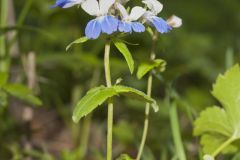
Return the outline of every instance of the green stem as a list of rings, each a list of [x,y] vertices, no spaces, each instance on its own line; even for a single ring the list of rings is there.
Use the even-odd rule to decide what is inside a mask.
[[[6,39],[5,34],[1,34],[3,35],[0,35],[0,71],[5,72],[9,71],[8,70],[8,61],[7,56],[6,43]],[[1,0],[1,9],[0,16],[1,14],[0,19],[0,26],[1,28],[6,27],[7,23],[7,17],[8,13],[7,15],[8,9],[8,0]]]
[[[145,115],[144,126],[142,138],[140,145],[140,146],[136,160],[140,160],[140,159],[142,155],[145,144],[148,131],[149,121],[148,116],[149,118],[150,104],[148,103],[146,103],[145,110]],[[153,75],[149,74],[148,80],[147,95],[150,96],[151,96],[152,86],[152,76]]]
[[[111,98],[108,102],[108,114],[107,131],[107,160],[112,160],[112,136],[113,120],[113,103]],[[110,66],[109,60],[110,52],[110,42],[106,43],[105,48],[104,61],[105,75],[107,87],[111,87],[112,85],[111,81]]]
[[[236,138],[232,137],[226,141],[219,147],[213,152],[212,157],[214,157],[214,158],[226,147],[232,143],[235,139]]]
[[[177,110],[177,107],[175,102],[174,101],[170,107],[170,118],[171,126],[173,137],[174,142],[176,151],[177,152],[177,156],[179,160],[186,160],[186,157],[182,141],[181,136],[179,125]]]
[[[143,151],[146,141],[148,130],[149,122],[149,118],[150,104],[148,103],[146,103],[145,108],[145,116],[143,132],[141,141],[137,156],[136,160],[140,160],[142,155]],[[150,60],[154,60],[156,55],[155,53],[155,49],[158,36],[157,32],[155,32],[155,33],[152,37],[152,47],[150,56]],[[148,80],[147,90],[147,94],[150,98],[151,97],[152,87],[152,75],[153,74],[149,73]]]

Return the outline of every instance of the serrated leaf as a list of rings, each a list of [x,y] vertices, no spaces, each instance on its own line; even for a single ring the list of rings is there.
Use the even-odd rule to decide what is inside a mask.
[[[146,62],[141,64],[140,65],[137,72],[137,78],[140,79],[149,72],[155,68],[160,72],[163,72],[165,70],[166,66],[166,61],[165,61],[161,59],[156,59],[150,62]]]
[[[71,43],[66,47],[66,51],[69,50],[72,45],[77,44],[84,43],[89,40],[87,37],[81,37],[77,39]]]
[[[219,108],[221,107],[214,106],[213,107],[209,107],[205,110],[201,112],[200,117],[196,120],[194,124],[195,126],[194,131],[194,135],[200,135],[206,133],[206,132],[211,133],[218,133],[223,135],[229,137],[232,135],[232,131],[233,129],[230,123],[229,122],[227,115],[224,109]]]
[[[32,91],[26,87],[20,84],[6,84],[8,85],[4,85],[3,88],[7,93],[15,97],[30,103],[34,105],[41,106],[39,105],[43,105],[42,104],[41,100],[37,97],[33,95]]]
[[[134,61],[131,54],[126,45],[126,43],[125,45],[122,41],[118,40],[113,40],[113,42],[116,47],[124,57],[128,65],[129,69],[131,73],[132,74],[134,70]]]
[[[213,89],[212,93],[222,104],[223,108],[217,107],[216,106],[207,108],[206,110],[202,111],[199,118],[197,118],[194,124],[194,134],[198,136],[202,135],[201,142],[204,147],[204,153],[211,153],[224,143],[228,142],[229,144],[222,151],[222,153],[233,151],[233,149],[238,147],[233,147],[232,143],[240,138],[240,82],[240,69],[238,65],[236,65],[230,69],[223,75],[218,76],[216,83],[213,85]]]
[[[115,90],[115,89],[102,86],[91,89],[79,102],[78,102],[74,110],[72,118],[75,123],[77,123],[81,118],[85,116],[91,112],[97,107],[107,100],[109,98],[113,96],[118,94]]]
[[[125,96],[136,98],[136,99],[150,103],[156,113],[159,109],[159,108],[155,100],[148,96],[143,92],[133,88],[125,86],[120,85],[116,85],[112,87],[115,89],[117,93],[127,95]]]
[[[8,74],[5,72],[0,72],[0,87],[1,87],[7,83],[8,78]]]

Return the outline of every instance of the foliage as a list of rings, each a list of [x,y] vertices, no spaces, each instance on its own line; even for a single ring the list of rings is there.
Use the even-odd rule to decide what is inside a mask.
[[[7,102],[7,96],[8,94],[15,97],[30,103],[37,106],[42,105],[42,103],[40,99],[33,95],[32,91],[23,85],[19,84],[17,84],[7,83],[8,77],[8,75],[9,74],[1,72],[3,73],[0,73],[0,92],[1,106],[5,106]]]
[[[200,116],[195,122],[194,134],[198,136],[202,135],[201,142],[204,147],[204,153],[213,155],[214,158],[220,152],[224,151],[225,153],[232,152],[236,152],[238,148],[233,142],[240,138],[239,132],[240,110],[239,106],[240,104],[239,100],[240,92],[240,84],[238,83],[240,80],[240,69],[238,64],[227,71],[224,75],[220,75],[217,79],[216,83],[213,85],[213,89],[212,93],[222,104],[223,108],[216,106],[210,107],[205,110],[201,112]]]

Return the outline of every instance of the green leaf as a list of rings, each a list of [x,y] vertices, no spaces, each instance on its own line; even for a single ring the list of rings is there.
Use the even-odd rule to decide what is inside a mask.
[[[4,91],[0,89],[0,107],[4,107],[7,106],[7,95]]]
[[[131,54],[126,45],[126,43],[125,45],[122,41],[118,40],[113,40],[114,45],[115,45],[120,52],[121,52],[125,59],[127,63],[131,73],[132,74],[134,70],[134,61]]]
[[[151,105],[153,108],[155,112],[157,112],[159,107],[158,106],[155,100],[148,96],[144,93],[140,91],[133,88],[128,87],[119,85],[115,85],[111,87],[108,87],[102,86],[91,89],[77,104],[74,110],[72,118],[75,123],[77,123],[81,118],[85,116],[91,112],[97,107],[106,101],[107,99],[120,94],[123,95],[130,96],[138,99],[145,102],[151,103]]]
[[[209,107],[205,110],[201,112],[200,117],[195,120],[194,125],[194,136],[202,136],[201,141],[202,146],[203,145],[204,149],[204,153],[212,154],[216,149],[224,143],[229,142],[229,144],[220,151],[223,153],[227,153],[231,151],[236,151],[236,147],[231,144],[240,138],[240,96],[240,69],[238,65],[236,65],[230,69],[223,75],[218,76],[216,83],[213,85],[213,89],[212,93],[214,97],[218,99],[221,104],[222,104],[223,108],[218,107],[214,106],[213,107]]]
[[[214,152],[218,147],[226,141],[226,137],[216,134],[205,134],[201,137],[201,141],[200,142],[202,146],[203,144],[203,152],[206,154],[210,154]],[[237,147],[234,145],[228,145],[223,151],[222,149],[222,153],[233,153],[237,151]]]
[[[133,160],[129,155],[125,154],[121,154],[120,157],[117,158],[117,160]]]
[[[0,87],[1,87],[7,83],[8,78],[8,74],[5,72],[0,72]]]
[[[8,84],[4,86],[3,85],[3,89],[9,94],[15,97],[30,103],[34,105],[38,105],[36,106],[42,105],[42,103],[40,99],[33,95],[32,91],[26,87],[20,84]]]
[[[77,123],[80,119],[88,114],[93,111],[96,107],[100,105],[104,102],[109,98],[113,96],[119,94],[112,88],[108,88],[104,86],[100,86],[92,89],[78,102],[74,110],[72,118],[75,123]]]
[[[125,95],[128,97],[132,97],[142,101],[150,103],[156,113],[159,109],[159,108],[155,100],[148,96],[144,93],[143,92],[133,88],[125,86],[120,85],[116,85],[112,87],[116,90],[117,93]]]
[[[165,61],[161,59],[156,59],[150,62],[146,62],[141,64],[140,65],[137,72],[137,78],[140,79],[145,75],[152,70],[156,68],[159,72],[161,72],[165,71],[166,65],[166,61]]]
[[[89,40],[87,37],[81,37],[77,39],[71,43],[66,47],[66,51],[69,50],[69,49],[72,45],[77,44],[84,43]]]

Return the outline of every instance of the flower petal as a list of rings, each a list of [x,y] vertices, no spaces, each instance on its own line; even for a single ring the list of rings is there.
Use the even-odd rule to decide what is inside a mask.
[[[161,33],[165,33],[169,32],[172,28],[173,27],[169,26],[167,22],[161,18],[157,17],[158,16],[154,16],[150,21],[154,26],[157,30],[157,31]]]
[[[121,32],[131,33],[132,31],[131,22],[126,22],[120,21],[118,26],[118,30]]]
[[[99,3],[100,13],[103,15],[107,14],[110,8],[115,2],[115,0],[99,0]]]
[[[129,16],[127,11],[122,4],[118,3],[116,3],[116,6],[118,10],[119,10],[121,14],[123,19],[129,18],[127,17]]]
[[[68,8],[78,4],[80,4],[84,1],[82,0],[57,0],[55,4],[52,6],[51,7],[51,8],[55,7]]]
[[[137,6],[133,8],[132,8],[131,12],[129,16],[129,17],[131,21],[135,21],[139,19],[145,12],[146,10],[144,8]]]
[[[155,0],[143,0],[142,2],[146,4],[147,6],[151,11],[152,12],[156,15],[162,11],[163,7],[163,6],[159,1]]]
[[[101,26],[97,19],[94,19],[89,22],[88,23],[85,29],[85,33],[86,37],[90,39],[94,39],[98,38],[101,32]]]
[[[112,16],[102,16],[104,17],[99,17],[98,20],[101,25],[101,29],[103,33],[111,34],[116,31],[117,31],[118,23],[118,19],[117,19]]]
[[[145,30],[145,28],[143,24],[139,22],[132,22],[132,28],[134,32],[144,32]]]
[[[83,10],[89,14],[90,15],[94,16],[98,15],[100,11],[99,10],[99,5],[97,1],[98,0],[87,0],[83,2],[81,6]]]
[[[182,19],[174,15],[170,17],[167,21],[168,24],[174,28],[178,28],[182,26]]]

